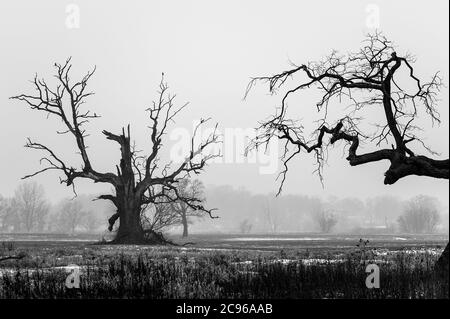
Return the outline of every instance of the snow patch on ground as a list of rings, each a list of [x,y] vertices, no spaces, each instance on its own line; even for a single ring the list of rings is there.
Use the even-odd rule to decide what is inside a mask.
[[[224,240],[229,241],[305,241],[326,240],[329,238],[315,237],[240,237],[236,238],[227,238]]]

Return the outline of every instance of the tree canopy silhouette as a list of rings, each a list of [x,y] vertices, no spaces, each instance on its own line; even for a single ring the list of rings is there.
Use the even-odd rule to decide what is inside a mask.
[[[280,193],[289,168],[288,163],[302,152],[314,154],[317,165],[317,172],[322,180],[323,166],[327,159],[327,148],[342,141],[349,152],[346,158],[351,166],[363,165],[372,162],[387,160],[391,163],[384,177],[384,184],[393,184],[400,179],[412,175],[449,179],[449,159],[437,159],[429,157],[438,155],[427,146],[420,135],[421,129],[416,123],[418,118],[425,113],[433,123],[439,124],[441,120],[437,108],[438,96],[442,83],[439,73],[435,73],[429,80],[425,81],[419,78],[414,68],[415,59],[411,54],[399,55],[391,41],[379,33],[367,36],[360,50],[352,53],[344,54],[333,51],[321,61],[298,65],[286,71],[271,76],[253,77],[247,88],[246,95],[257,82],[268,83],[270,93],[275,94],[283,87],[287,86],[279,108],[273,116],[260,123],[258,136],[252,141],[250,148],[255,148],[267,144],[270,139],[275,138],[284,141],[284,152],[282,157],[284,168],[280,174],[282,178],[279,190]],[[315,106],[320,118],[317,127],[312,133],[312,138],[306,133],[302,124],[288,115],[288,100],[291,95],[301,92],[306,89],[317,89],[320,93],[320,97]],[[364,117],[364,113],[370,109],[380,111],[384,116],[385,120],[370,127]],[[331,118],[329,110],[345,103],[344,117]],[[365,153],[359,149],[362,144],[374,146],[377,150]],[[420,145],[428,155],[422,155],[415,148]],[[297,76],[302,78],[297,82],[289,80]]]

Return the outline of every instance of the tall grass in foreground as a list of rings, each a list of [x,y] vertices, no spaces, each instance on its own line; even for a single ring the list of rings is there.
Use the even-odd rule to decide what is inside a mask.
[[[311,260],[307,265],[300,259],[279,259],[275,256],[250,255],[243,261],[231,253],[200,253],[191,255],[178,252],[159,254],[142,252],[135,254],[117,254],[112,259],[93,258],[82,266],[80,289],[68,289],[64,286],[67,274],[64,270],[48,266],[48,262],[25,267],[22,265],[3,273],[0,277],[0,298],[449,298],[448,273],[445,279],[432,269],[436,256],[425,254],[417,256],[400,252],[370,261],[349,255],[340,260]],[[365,284],[366,277],[365,266],[366,262],[376,262],[380,268],[380,289],[368,289]]]

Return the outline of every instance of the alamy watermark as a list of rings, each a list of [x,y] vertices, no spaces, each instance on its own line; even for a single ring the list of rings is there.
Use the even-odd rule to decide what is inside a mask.
[[[80,288],[80,274],[81,270],[79,266],[74,264],[70,264],[65,268],[67,273],[69,273],[67,277],[66,278],[65,284],[66,288],[71,289],[76,288],[76,289]]]
[[[221,137],[221,142],[212,144],[202,152],[201,156],[206,156],[216,154],[221,154],[211,159],[210,163],[223,164],[257,164],[259,167],[259,173],[263,175],[277,173],[279,166],[279,141],[275,138],[270,139],[267,146],[260,147],[257,149],[247,149],[253,139],[255,139],[258,133],[256,129],[250,128],[226,128],[216,133]],[[192,135],[190,129],[177,127],[171,131],[170,138],[174,143],[170,151],[170,159],[175,163],[179,163],[184,162],[192,147]],[[199,127],[193,141],[193,145],[199,145],[209,136],[214,133],[215,128]],[[193,128],[197,127],[197,123],[193,123]]]
[[[371,289],[376,288],[380,288],[380,270],[378,265],[374,264],[368,264],[365,270],[365,271],[370,274],[366,277],[366,279],[365,283],[367,288]]]
[[[366,13],[366,18],[365,23],[367,28],[372,29],[379,29],[380,27],[380,9],[379,5],[375,4],[368,4],[365,9]]]
[[[65,9],[66,17],[65,22],[65,26],[69,29],[76,29],[80,28],[80,9],[79,5],[75,4],[71,3],[73,4],[68,4]]]

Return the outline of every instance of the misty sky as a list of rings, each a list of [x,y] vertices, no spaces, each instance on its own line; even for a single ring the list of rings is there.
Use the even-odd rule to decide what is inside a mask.
[[[190,100],[190,105],[180,116],[172,129],[192,129],[193,123],[201,117],[212,117],[221,130],[251,128],[270,115],[280,98],[268,96],[266,87],[257,87],[244,102],[243,97],[249,77],[279,72],[289,67],[289,60],[298,64],[320,59],[334,49],[344,51],[357,50],[366,33],[374,31],[367,26],[367,5],[374,4],[379,7],[380,29],[404,52],[412,52],[417,58],[417,73],[426,79],[439,69],[446,85],[441,92],[439,110],[444,121],[440,127],[427,127],[426,142],[441,154],[440,158],[448,158],[449,78],[448,1],[275,1],[248,0],[200,1],[30,1],[1,1],[0,6],[0,115],[1,121],[0,194],[11,196],[21,177],[39,168],[40,153],[23,147],[28,136],[54,148],[74,165],[78,164],[73,139],[54,134],[61,126],[58,120],[30,110],[24,104],[7,99],[13,95],[32,92],[30,81],[36,72],[42,77],[51,78],[54,62],[62,62],[72,55],[74,79],[96,65],[98,69],[89,86],[96,94],[88,100],[87,107],[103,117],[89,125],[90,136],[87,141],[94,167],[100,171],[113,170],[118,160],[117,145],[105,140],[100,131],[104,129],[119,133],[122,126],[131,123],[132,135],[143,150],[149,147],[147,123],[144,110],[156,96],[155,92],[163,71],[180,104]],[[351,168],[342,155],[341,147],[331,153],[325,172],[325,188],[313,173],[313,157],[302,156],[293,161],[284,189],[285,193],[321,194],[325,195],[369,197],[389,193],[405,198],[421,193],[436,196],[448,206],[449,181],[421,177],[408,177],[391,186],[383,185],[384,173],[388,166],[387,161]],[[201,178],[207,184],[228,184],[260,193],[276,192],[278,185],[275,180],[277,173],[262,175],[258,163],[212,163]],[[55,199],[70,194],[71,190],[59,184],[57,174],[50,173],[35,178],[46,187],[48,196]],[[315,114],[315,98],[306,91],[301,95],[302,106],[297,116],[305,120]],[[78,191],[83,193],[98,192],[110,187],[83,182],[78,184]],[[67,18],[74,8],[68,4],[75,4],[79,10],[79,28],[70,28]],[[171,146],[169,133],[166,145]]]

